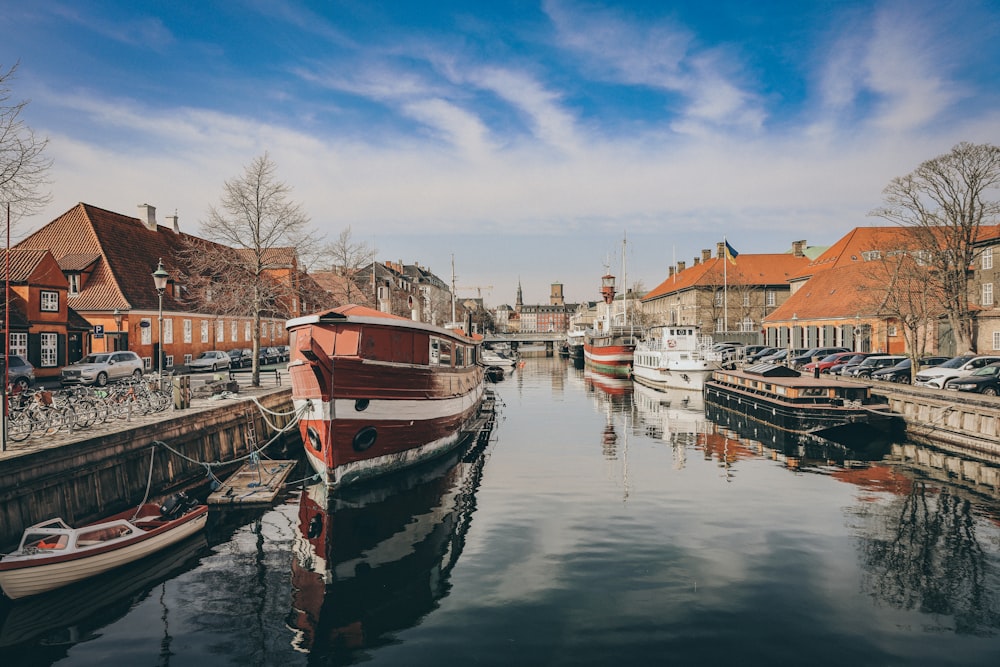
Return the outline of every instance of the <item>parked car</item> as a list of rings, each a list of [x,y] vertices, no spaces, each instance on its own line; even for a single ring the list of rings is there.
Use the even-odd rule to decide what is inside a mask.
[[[6,379],[10,386],[17,388],[21,390],[31,387],[35,382],[34,367],[22,357],[16,354],[11,354],[9,357],[9,374]],[[7,361],[5,357],[0,354],[0,376],[5,372],[5,365]]]
[[[847,348],[839,347],[815,347],[795,356],[791,360],[791,367],[798,368],[810,363],[815,359],[822,359],[831,354],[838,352],[848,352]]]
[[[847,375],[846,371],[862,362],[866,357],[873,356],[872,353],[856,353],[852,356],[847,358],[841,363],[834,364],[829,370],[829,374],[842,375]]]
[[[72,385],[85,385],[106,386],[109,381],[125,379],[131,377],[137,380],[142,378],[144,370],[144,364],[142,360],[134,351],[118,351],[117,352],[91,353],[78,361],[65,367],[61,371],[60,379],[63,386]]]
[[[260,348],[258,357],[260,366],[262,366],[277,363],[281,357],[277,347],[269,346]]]
[[[778,352],[779,350],[774,347],[765,347],[750,355],[749,355],[747,360],[752,363],[755,363],[765,357],[769,356]]]
[[[743,350],[744,355],[744,359],[748,361],[755,355],[759,352],[766,349],[773,349],[777,352],[776,348],[770,348],[765,345],[746,345]]]
[[[911,375],[912,359],[907,358],[892,366],[875,371],[871,374],[872,379],[907,384],[911,383]],[[936,366],[948,360],[948,357],[926,357],[919,360],[918,365],[918,370],[924,368]]]
[[[230,367],[242,368],[252,366],[252,350],[248,349],[235,348],[228,351],[228,354],[230,358]]]
[[[966,376],[949,380],[945,384],[945,389],[979,393],[990,396],[997,396],[1000,392],[1000,363],[991,363],[976,370]]]
[[[290,347],[287,345],[283,345],[281,346],[277,346],[280,354],[280,361],[286,362],[290,360]]]
[[[1000,356],[992,355],[979,356],[969,355],[961,355],[953,358],[943,364],[920,371],[916,376],[913,382],[914,386],[918,386],[941,389],[948,380],[969,375],[974,371],[987,365],[1000,361]]]
[[[803,365],[802,371],[812,373],[818,367],[821,373],[828,373],[833,366],[844,362],[851,357],[855,356],[855,352],[846,351],[842,352],[835,352],[827,355],[815,362],[811,362]]]
[[[760,362],[775,363],[784,363],[789,351],[786,349],[781,349],[772,354],[759,359]],[[806,350],[798,349],[793,349],[791,352],[793,357],[797,355],[801,354]]]
[[[230,355],[226,352],[215,350],[203,352],[196,358],[187,364],[189,371],[204,371],[208,370],[214,372],[221,369],[226,369],[230,368],[231,360]]]
[[[873,355],[867,357],[858,364],[850,369],[845,375],[861,378],[871,378],[872,373],[876,370],[893,366],[906,358],[904,355]]]

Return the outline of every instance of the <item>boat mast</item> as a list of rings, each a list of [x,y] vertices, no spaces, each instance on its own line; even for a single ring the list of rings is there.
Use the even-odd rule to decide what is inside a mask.
[[[626,243],[627,243],[625,234],[623,232],[622,255],[622,263],[623,285],[623,326],[629,325],[628,308],[628,290],[627,283],[626,260]]]
[[[454,325],[456,321],[456,283],[454,259],[454,254],[451,254],[452,291],[452,304],[451,321]]]

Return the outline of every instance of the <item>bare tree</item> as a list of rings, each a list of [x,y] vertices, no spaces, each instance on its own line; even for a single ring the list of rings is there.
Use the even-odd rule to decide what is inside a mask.
[[[305,230],[310,220],[299,204],[288,199],[292,188],[276,179],[276,166],[266,152],[246,167],[242,175],[225,182],[219,208],[210,207],[208,217],[201,225],[201,234],[208,242],[192,239],[186,258],[191,274],[192,293],[203,307],[218,315],[236,315],[252,318],[253,384],[259,385],[259,358],[262,319],[265,315],[287,317],[293,299],[298,296],[295,292],[297,248],[313,247],[317,241]]]
[[[377,250],[363,241],[354,241],[351,227],[347,226],[339,235],[336,241],[324,246],[322,256],[332,272],[343,278],[339,283],[339,292],[333,295],[341,303],[357,303],[365,306],[372,302],[372,265]],[[369,272],[363,271],[367,267]]]
[[[976,257],[975,243],[981,226],[994,224],[1000,209],[998,202],[986,199],[987,191],[997,188],[1000,183],[1000,148],[989,144],[976,145],[964,142],[955,146],[951,152],[926,161],[910,174],[893,179],[883,192],[886,204],[870,214],[916,229],[930,267],[927,278],[935,283],[934,293],[940,297],[939,309],[947,318],[953,330],[959,350],[975,350],[975,322],[970,300],[971,266]]]
[[[16,64],[5,72],[0,64],[0,203],[9,205],[12,218],[19,218],[36,212],[51,200],[51,195],[46,191],[48,170],[51,166],[51,159],[45,157],[44,153],[48,140],[36,136],[31,128],[22,121],[21,114],[29,102],[25,100],[14,103],[10,102],[12,93],[8,83],[14,76],[18,65]]]

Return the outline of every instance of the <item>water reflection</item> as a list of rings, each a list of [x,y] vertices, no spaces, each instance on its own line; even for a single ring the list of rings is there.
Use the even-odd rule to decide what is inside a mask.
[[[31,641],[47,647],[67,647],[88,639],[104,625],[123,616],[140,600],[149,595],[152,589],[175,574],[188,568],[208,549],[205,534],[198,534],[166,550],[91,579],[37,596],[27,598],[10,603],[0,614],[0,647],[11,647]]]
[[[393,641],[390,633],[416,625],[449,591],[449,574],[460,556],[475,507],[475,496],[488,455],[489,443],[484,439],[440,460],[363,487],[344,490],[328,497],[323,485],[309,486],[300,497],[292,564],[292,608],[287,625],[294,630],[293,647],[327,663],[346,664],[359,660],[358,653]]]

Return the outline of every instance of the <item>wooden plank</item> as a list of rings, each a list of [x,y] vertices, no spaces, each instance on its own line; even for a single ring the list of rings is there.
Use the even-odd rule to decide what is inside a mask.
[[[213,505],[242,505],[271,503],[282,489],[285,480],[296,465],[295,460],[261,460],[257,462],[247,462],[224,482],[222,486],[208,497],[208,504]]]

